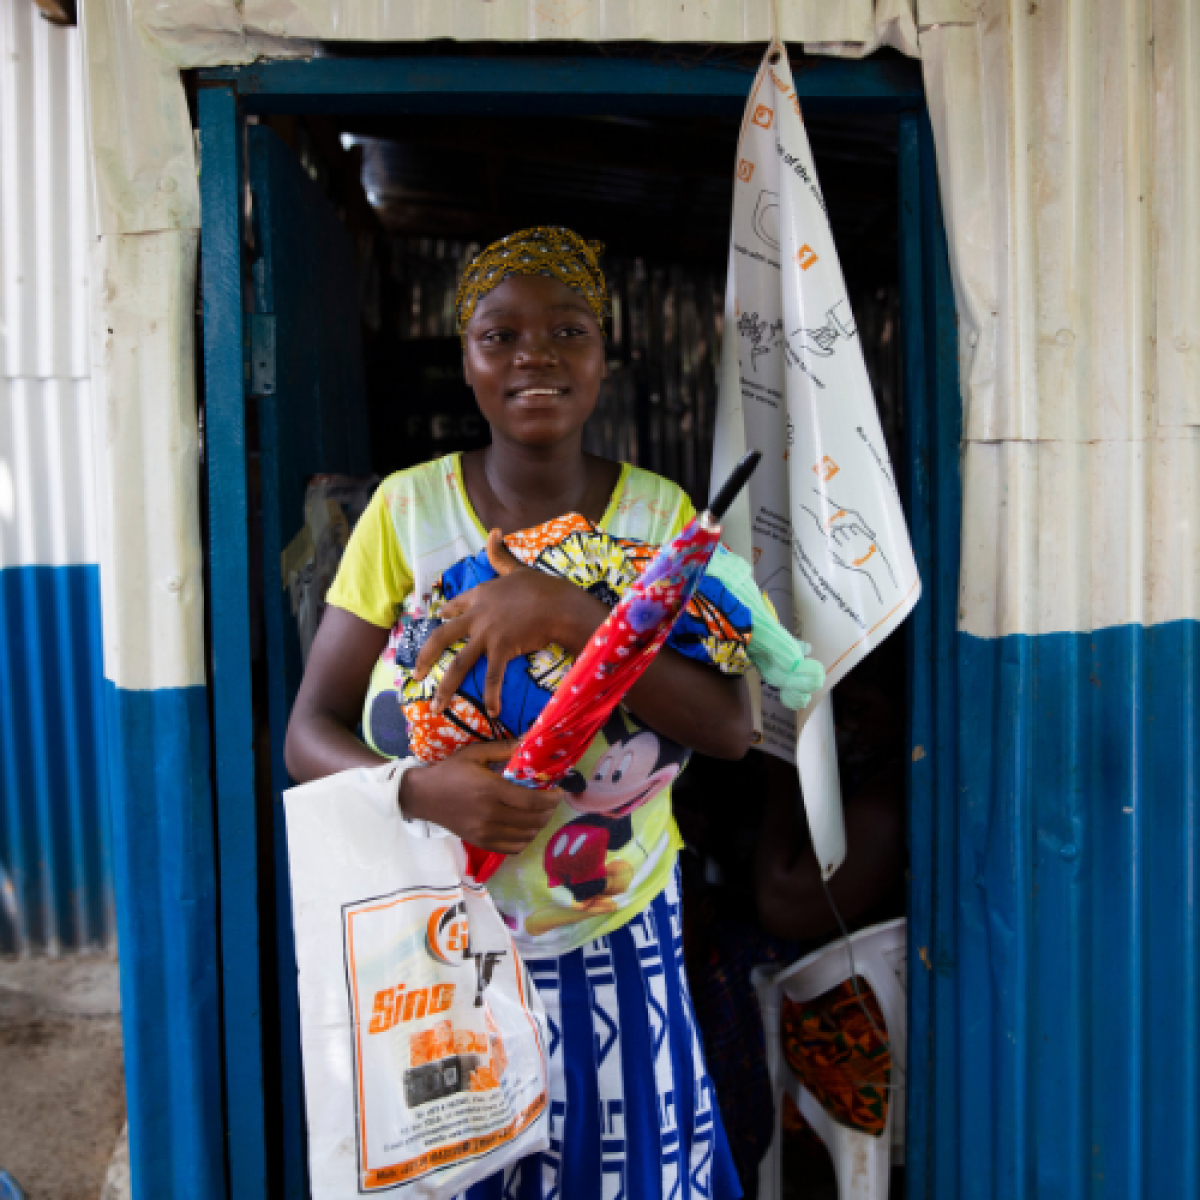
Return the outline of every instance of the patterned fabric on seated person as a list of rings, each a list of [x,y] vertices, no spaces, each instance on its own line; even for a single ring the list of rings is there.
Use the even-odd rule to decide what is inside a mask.
[[[419,651],[438,624],[437,613],[441,607],[459,595],[497,576],[484,552],[464,558],[444,572],[434,587],[429,619],[401,619],[392,632],[384,657],[395,665],[394,687],[405,720],[408,751],[425,761],[438,761],[467,743],[519,737],[531,727],[575,660],[560,646],[552,644],[507,666],[502,686],[500,714],[489,717],[482,702],[487,660],[483,656],[466,676],[448,707],[440,715],[432,712],[432,698],[441,679],[465,641],[456,643],[443,654],[423,681],[413,677]],[[609,535],[582,516],[573,514],[506,537],[507,548],[524,564],[567,580],[612,606],[652,560],[658,547]],[[750,610],[719,579],[706,577],[666,643],[691,659],[711,664],[726,674],[741,675],[747,670],[751,623]],[[383,745],[371,738],[382,752],[395,753],[402,748]]]
[[[803,1003],[784,997],[781,1015],[782,1044],[786,1063],[804,1086],[839,1123],[879,1138],[885,1133],[890,1095],[891,1053],[882,1009],[868,982],[859,975],[857,995],[852,980],[847,980],[820,996]]]

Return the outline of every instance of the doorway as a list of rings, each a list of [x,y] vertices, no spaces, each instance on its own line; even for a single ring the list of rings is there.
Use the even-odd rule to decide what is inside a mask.
[[[483,434],[457,373],[457,345],[447,314],[459,266],[477,244],[524,225],[563,222],[607,243],[615,303],[609,382],[592,436],[594,449],[666,473],[701,501],[706,494],[734,147],[741,110],[758,57],[706,66],[691,56],[510,57],[492,48],[484,58],[330,59],[203,72],[199,95],[202,159],[204,328],[213,712],[222,903],[222,943],[229,1175],[233,1195],[305,1195],[304,1122],[289,921],[282,823],[282,733],[303,660],[277,565],[303,521],[303,484],[318,472],[367,477],[477,443]],[[905,686],[912,744],[934,747],[946,677],[957,572],[957,395],[948,289],[928,127],[916,68],[890,61],[807,64],[795,74],[894,460],[907,477],[910,519],[922,573],[938,568],[910,625]],[[927,753],[908,771],[912,939],[931,938],[932,838],[935,756]],[[909,1056],[909,1196],[921,1196],[928,1071]],[[911,972],[913,1045],[927,1026],[928,988]],[[273,778],[255,785],[255,750],[243,734],[263,729]],[[346,191],[346,157],[364,196]],[[326,203],[296,203],[310,190]]]

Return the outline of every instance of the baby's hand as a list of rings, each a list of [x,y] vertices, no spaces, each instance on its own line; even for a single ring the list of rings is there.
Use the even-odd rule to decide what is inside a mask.
[[[469,590],[443,606],[438,615],[443,623],[428,637],[417,658],[413,677],[423,680],[447,648],[463,638],[467,641],[448,667],[431,701],[434,712],[442,712],[479,658],[486,654],[487,666],[483,694],[484,704],[490,716],[499,715],[504,671],[510,660],[536,652],[553,642],[576,654],[608,615],[604,604],[569,582],[520,563],[505,546],[498,528],[488,536],[487,556],[498,577]]]

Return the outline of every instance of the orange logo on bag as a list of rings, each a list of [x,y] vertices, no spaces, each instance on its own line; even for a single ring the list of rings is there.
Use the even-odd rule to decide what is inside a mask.
[[[742,158],[739,163],[737,173],[739,180],[745,182],[749,182],[754,172],[754,164]]]
[[[455,989],[455,984],[443,983],[431,988],[425,987],[407,991],[404,984],[375,993],[372,1017],[369,1026],[369,1033],[373,1034],[386,1032],[397,1024],[442,1013],[450,1010]]]
[[[754,124],[764,129],[770,129],[773,119],[773,110],[764,104],[761,104],[757,106],[752,118]]]
[[[797,253],[796,259],[802,270],[807,270],[818,261],[818,255],[809,245],[804,244]]]
[[[461,965],[468,951],[468,928],[464,903],[460,901],[456,905],[440,907],[432,913],[427,924],[426,947],[429,953],[436,961],[449,965]]]

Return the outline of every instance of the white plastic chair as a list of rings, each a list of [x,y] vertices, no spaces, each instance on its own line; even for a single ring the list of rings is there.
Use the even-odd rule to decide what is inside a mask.
[[[840,1200],[886,1200],[889,1194],[891,1164],[904,1162],[904,1123],[907,1025],[906,1018],[907,956],[906,920],[901,918],[859,931],[851,936],[855,972],[870,984],[882,1011],[892,1052],[891,1091],[885,1134],[878,1138],[849,1128],[836,1121],[794,1075],[783,1058],[780,1032],[783,995],[801,1003],[817,998],[851,977],[846,943],[840,938],[776,974],[758,967],[752,975],[763,1018],[768,1065],[775,1104],[775,1128],[771,1145],[759,1169],[759,1200],[780,1200],[782,1193],[782,1099],[788,1094],[830,1153],[838,1183]]]

